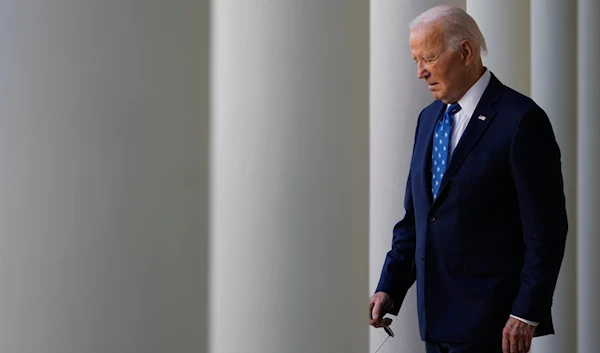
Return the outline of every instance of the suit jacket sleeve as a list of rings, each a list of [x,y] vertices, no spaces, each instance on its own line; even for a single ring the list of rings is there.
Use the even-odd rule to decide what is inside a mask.
[[[564,253],[568,225],[566,211],[561,170],[560,151],[549,120],[542,109],[538,107],[523,115],[518,124],[511,144],[510,161],[510,169],[517,192],[525,250],[523,266],[520,279],[520,289],[513,303],[512,314],[525,319],[539,322],[548,316],[552,303],[552,299]]]
[[[401,305],[408,290],[416,280],[416,273],[414,267],[414,263],[416,240],[415,219],[411,186],[411,173],[409,172],[406,188],[404,204],[405,210],[405,217],[395,225],[393,229],[392,248],[387,254],[377,288],[377,292],[381,291],[387,293],[391,298],[395,306],[390,310],[390,314],[397,315]],[[413,146],[413,159],[414,157],[414,144]],[[417,124],[417,134],[419,125]]]

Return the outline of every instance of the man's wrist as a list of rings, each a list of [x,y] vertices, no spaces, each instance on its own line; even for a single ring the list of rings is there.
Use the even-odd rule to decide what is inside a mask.
[[[531,326],[533,326],[535,327],[539,325],[539,323],[537,322],[524,319],[511,314],[510,317],[514,318]]]

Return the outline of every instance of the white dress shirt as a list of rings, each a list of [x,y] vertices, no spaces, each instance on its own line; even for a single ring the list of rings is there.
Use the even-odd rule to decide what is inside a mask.
[[[491,79],[491,75],[490,71],[486,69],[483,75],[479,79],[463,96],[458,102],[461,108],[454,116],[449,149],[449,157],[451,156],[465,131],[480,100]],[[533,326],[537,326],[539,324],[533,321],[527,320],[513,315],[509,315],[512,317]]]
[[[486,69],[483,75],[479,79],[463,96],[458,102],[461,108],[454,116],[449,151],[449,158],[458,144],[481,98],[491,79],[491,75],[490,71]]]

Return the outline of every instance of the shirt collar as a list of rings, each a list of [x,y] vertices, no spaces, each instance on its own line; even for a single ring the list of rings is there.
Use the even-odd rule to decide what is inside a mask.
[[[479,79],[463,96],[458,102],[461,108],[467,115],[470,118],[473,114],[491,79],[491,75],[490,71],[486,68],[484,73]]]

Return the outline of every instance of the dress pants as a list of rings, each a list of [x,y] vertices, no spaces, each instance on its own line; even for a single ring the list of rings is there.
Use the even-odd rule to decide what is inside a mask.
[[[426,352],[429,353],[502,353],[502,338],[498,336],[498,339],[493,341],[486,341],[478,343],[465,343],[461,344],[447,343],[439,343],[430,341],[426,341]]]

